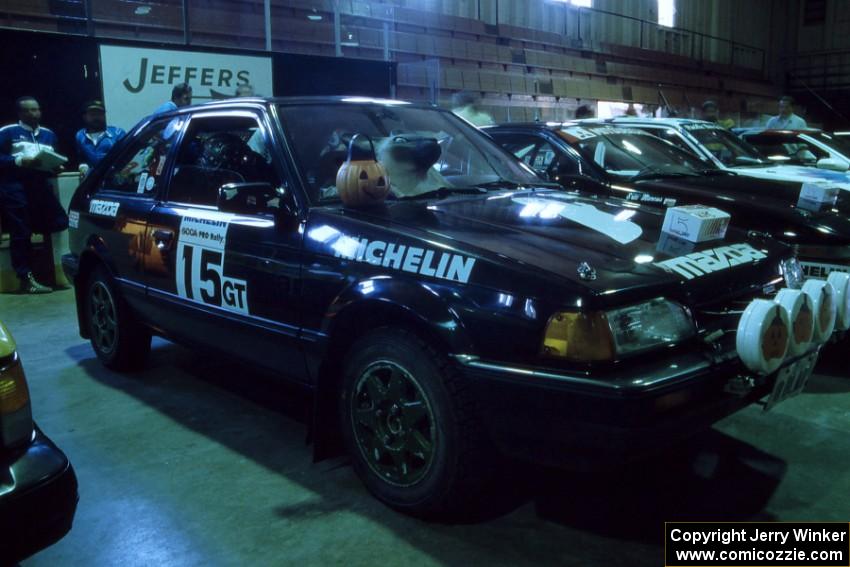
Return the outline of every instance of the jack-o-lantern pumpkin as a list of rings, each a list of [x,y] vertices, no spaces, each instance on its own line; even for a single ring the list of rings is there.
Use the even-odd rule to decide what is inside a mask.
[[[823,331],[827,330],[832,320],[833,303],[834,299],[833,294],[828,291],[825,286],[822,291],[822,299],[820,307],[819,318],[820,329]]]
[[[811,301],[807,296],[803,295],[804,300],[796,318],[793,324],[794,339],[797,344],[805,344],[812,341],[814,316],[812,310]]]
[[[777,305],[774,317],[764,334],[762,338],[762,354],[767,361],[784,358],[787,352],[788,340],[788,330],[780,315],[780,307]]]
[[[339,195],[345,207],[364,207],[382,204],[389,192],[390,184],[386,169],[376,160],[374,145],[369,137],[357,134],[350,140],[347,159],[340,167],[337,173],[336,186]],[[368,150],[358,143],[358,139],[364,139],[368,141]]]

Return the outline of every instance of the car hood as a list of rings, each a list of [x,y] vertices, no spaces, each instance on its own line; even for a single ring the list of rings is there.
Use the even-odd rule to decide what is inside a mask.
[[[765,179],[769,179],[804,182],[817,181],[829,181],[843,189],[850,191],[850,174],[846,173],[810,167],[791,165],[781,165],[777,166],[740,166],[728,168],[732,171],[744,176]]]
[[[696,177],[677,177],[639,181],[631,185],[640,193],[629,197],[641,201],[640,192],[654,193],[659,196],[675,198],[679,204],[698,203],[714,206],[728,212],[732,217],[732,225],[767,233],[789,243],[812,245],[850,245],[850,194],[841,191],[836,202],[820,204],[800,200],[802,182],[755,178],[738,175],[713,175]]]
[[[436,255],[446,251],[475,260],[465,282],[509,290],[518,285],[533,286],[538,292],[557,294],[565,287],[580,288],[596,299],[666,295],[692,300],[774,282],[778,275],[778,261],[791,254],[786,246],[760,241],[748,241],[744,234],[731,228],[724,239],[696,244],[662,233],[663,214],[657,210],[618,199],[591,198],[554,190],[529,190],[428,201],[388,201],[383,207],[367,210],[340,209],[336,220],[324,219],[318,222],[334,223],[336,235],[324,229],[321,240],[335,255],[350,259],[381,264],[381,260],[369,250],[384,246],[380,241],[432,250],[426,272],[421,271],[424,260],[401,270],[429,274],[435,264]],[[340,254],[340,246],[348,248]]]

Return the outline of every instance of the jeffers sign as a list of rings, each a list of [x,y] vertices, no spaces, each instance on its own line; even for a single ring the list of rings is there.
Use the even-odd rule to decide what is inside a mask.
[[[249,56],[102,45],[100,51],[104,99],[107,109],[109,123],[128,129],[142,118],[150,114],[161,104],[170,99],[173,86],[182,82],[188,82],[193,88],[193,101],[197,102],[234,96],[237,85],[252,84],[258,95],[272,96],[272,68],[270,58]]]
[[[138,80],[134,86],[128,78],[123,81],[124,88],[131,93],[138,93],[143,90],[150,73],[150,84],[165,84],[172,85],[179,82],[198,83],[203,87],[214,87],[231,89],[237,85],[243,85],[250,84],[250,73],[246,70],[235,70],[210,67],[201,68],[195,67],[184,67],[172,65],[150,64],[148,57],[143,57],[140,64]],[[230,96],[229,91],[224,97]]]

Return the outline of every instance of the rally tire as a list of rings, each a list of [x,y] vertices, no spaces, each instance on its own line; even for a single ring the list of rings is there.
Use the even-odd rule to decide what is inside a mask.
[[[150,352],[151,346],[151,333],[139,323],[131,309],[119,294],[114,281],[103,266],[98,266],[92,273],[86,288],[84,315],[92,347],[101,363],[110,369],[123,371],[137,369],[143,366]]]
[[[354,343],[344,360],[339,409],[343,440],[356,472],[371,493],[385,504],[410,515],[435,519],[447,519],[471,512],[490,485],[489,480],[496,459],[476,416],[474,400],[469,385],[459,378],[449,360],[414,334],[402,329],[384,327],[371,332]],[[381,373],[404,384],[402,408],[417,406],[417,413],[407,422],[417,421],[412,434],[400,427],[394,432],[392,426],[392,401],[381,397],[377,405],[370,397],[369,382]],[[431,451],[410,451],[401,456],[390,448],[403,445],[405,436],[418,448],[430,446]],[[369,426],[364,426],[362,416],[384,403],[383,418],[368,418]],[[408,410],[403,408],[400,413],[403,422]],[[430,445],[420,442],[424,438],[431,441]]]

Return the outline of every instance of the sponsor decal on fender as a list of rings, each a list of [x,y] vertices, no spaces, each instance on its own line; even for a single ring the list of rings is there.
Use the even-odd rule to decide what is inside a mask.
[[[94,199],[90,201],[89,213],[101,216],[116,217],[120,204],[121,203],[116,202]]]
[[[804,275],[807,278],[826,278],[831,272],[850,272],[850,266],[844,265],[818,263],[801,261]]]
[[[672,198],[666,198],[640,192],[634,192],[627,195],[627,200],[661,205],[665,207],[672,207],[676,205],[676,199]]]
[[[384,241],[342,236],[336,240],[332,246],[336,257],[370,264],[396,270],[464,283],[469,281],[476,259],[462,255],[425,248],[400,244],[389,243]]]
[[[741,243],[693,253],[656,263],[654,264],[666,270],[678,274],[689,280],[744,264],[753,263],[768,257],[766,254],[745,243]]]
[[[69,211],[68,217],[69,219],[69,228],[79,228],[79,220],[80,216],[79,211]]]

